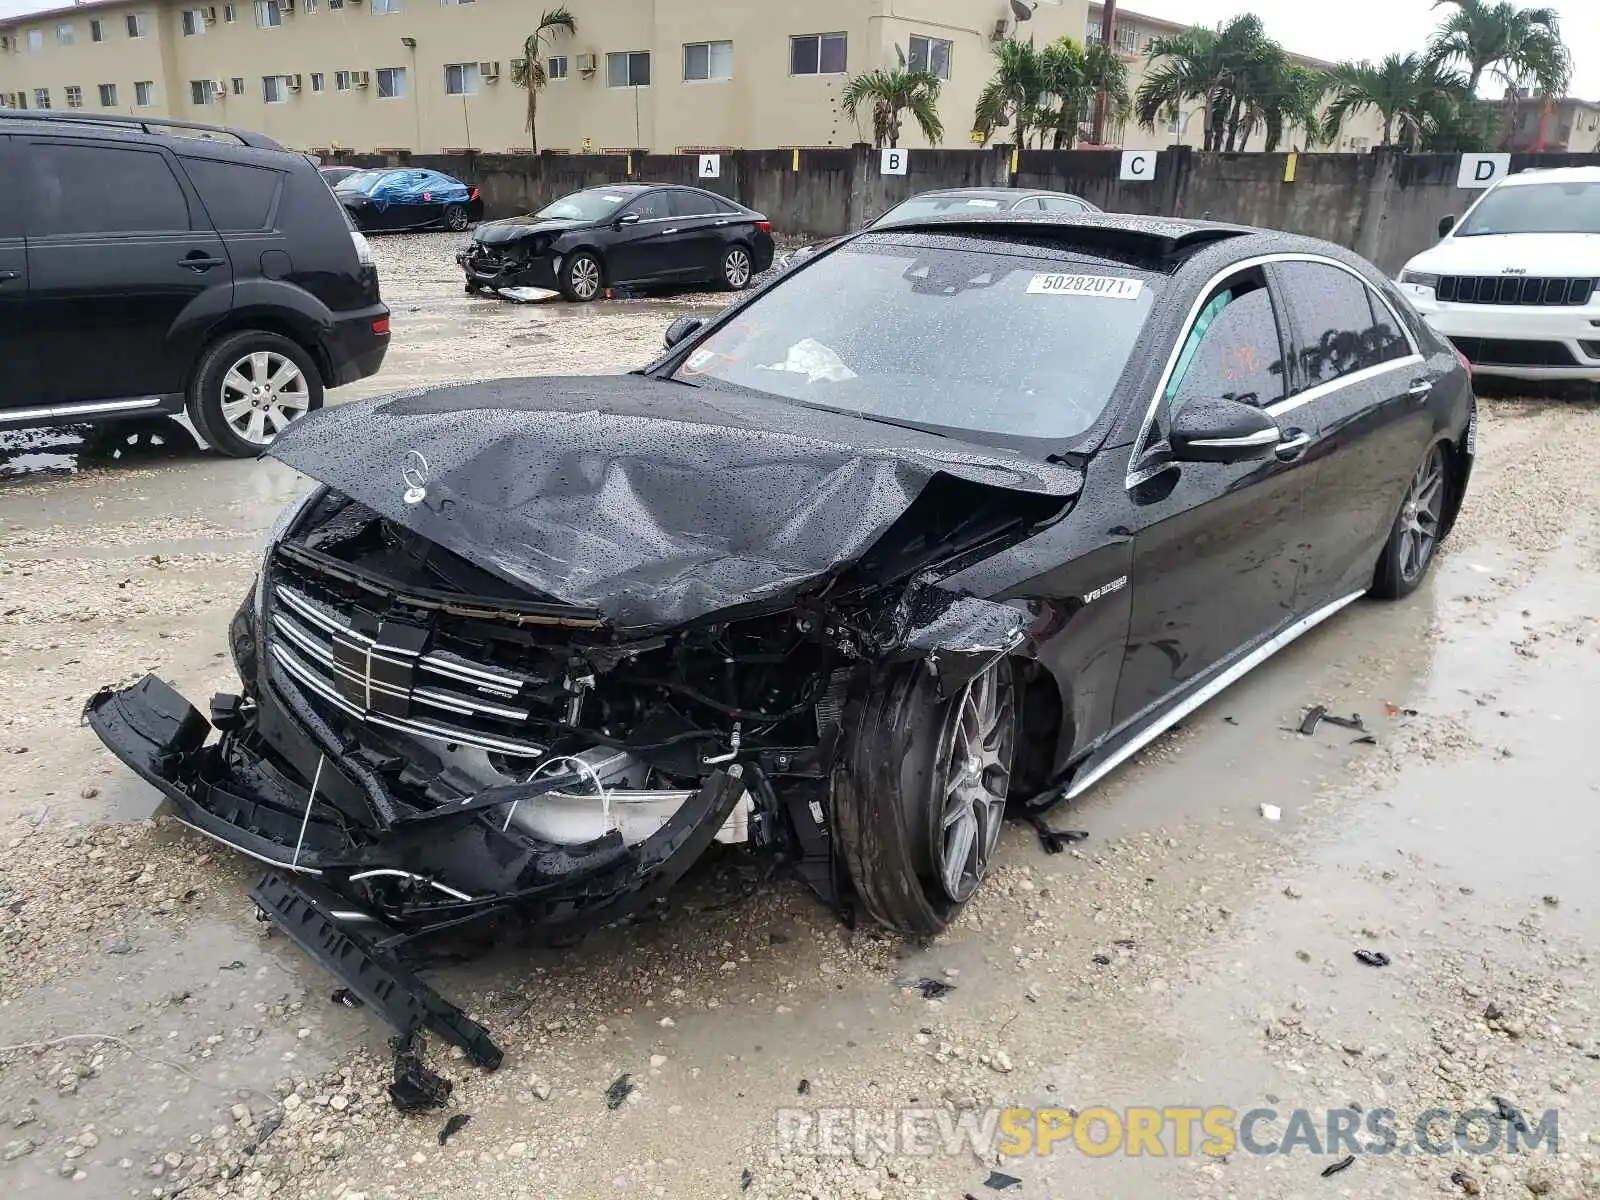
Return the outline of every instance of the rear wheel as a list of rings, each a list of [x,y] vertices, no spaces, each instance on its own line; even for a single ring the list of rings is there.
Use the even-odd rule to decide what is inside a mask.
[[[302,348],[286,337],[263,331],[245,331],[225,336],[209,348],[203,357],[189,392],[186,411],[210,447],[232,457],[254,457],[267,447],[286,426],[323,404],[323,384],[314,363]]]
[[[560,281],[561,292],[568,301],[587,302],[594,300],[601,291],[603,274],[600,260],[590,251],[581,251],[569,257],[562,271]]]
[[[457,204],[446,206],[443,216],[444,225],[449,231],[460,232],[464,231],[470,226],[470,214],[465,206]]]
[[[877,921],[903,934],[918,937],[936,935],[954,920],[989,872],[1003,821],[1015,745],[1016,711],[1011,663],[1002,659],[948,700],[940,699],[933,676],[922,665],[895,670],[857,706],[856,734],[834,786],[837,847],[864,905]]]
[[[1436,444],[1430,448],[1412,479],[1378,565],[1371,592],[1381,598],[1398,599],[1410,594],[1420,585],[1431,563],[1440,538],[1449,488],[1449,467],[1443,444]]]
[[[738,291],[747,287],[752,276],[752,263],[748,249],[741,244],[736,244],[725,249],[720,259],[720,282],[728,290]]]

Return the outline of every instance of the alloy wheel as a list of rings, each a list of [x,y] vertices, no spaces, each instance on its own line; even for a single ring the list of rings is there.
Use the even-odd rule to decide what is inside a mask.
[[[1425,569],[1437,544],[1444,506],[1445,490],[1445,466],[1442,452],[1437,446],[1432,449],[1419,467],[1407,492],[1400,516],[1399,566],[1402,577],[1408,583],[1417,580]]]
[[[307,381],[298,366],[284,355],[271,351],[255,351],[239,359],[224,375],[221,386],[221,412],[233,432],[244,441],[257,446],[268,446],[278,433],[310,409],[310,393]]]
[[[729,285],[735,289],[742,288],[748,283],[751,275],[751,262],[747,253],[742,249],[737,247],[730,250],[725,257],[724,262],[725,277]]]
[[[934,860],[945,895],[957,904],[968,900],[987,873],[1003,825],[1014,741],[1013,692],[1008,664],[998,663],[972,681],[949,711],[939,756],[942,808],[939,828],[935,831]]]
[[[466,209],[458,206],[448,209],[445,215],[446,225],[449,230],[459,232],[466,230],[470,223],[469,215]]]
[[[571,270],[572,291],[582,300],[589,300],[594,298],[600,290],[600,268],[597,261],[587,256],[581,256],[573,264]]]

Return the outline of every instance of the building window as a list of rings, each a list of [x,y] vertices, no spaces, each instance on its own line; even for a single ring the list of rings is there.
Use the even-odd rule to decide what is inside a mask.
[[[27,33],[27,47],[30,52],[35,52],[42,51],[43,45],[43,30],[29,30]]]
[[[197,106],[207,105],[213,102],[215,95],[215,89],[211,80],[194,80],[190,82],[191,94],[191,103]]]
[[[444,65],[445,81],[445,90],[448,95],[466,95],[475,94],[479,88],[479,65],[475,62]]]
[[[607,87],[641,87],[650,85],[650,52],[614,52],[606,54]]]
[[[912,35],[909,39],[909,66],[912,71],[927,72],[942,80],[950,79],[950,65],[953,43],[948,40]]]
[[[270,104],[284,103],[288,100],[287,77],[283,76],[268,76],[262,78],[263,90],[263,99],[265,103]]]
[[[335,90],[342,92],[350,91],[352,87],[352,73],[348,70],[340,70],[335,72]]]
[[[315,14],[318,10],[318,0],[301,0],[301,11],[306,14]]]
[[[564,56],[552,56],[547,63],[547,79],[551,80],[567,78],[569,69],[568,58]]]
[[[847,35],[843,33],[791,36],[791,75],[841,74],[847,70]]]
[[[75,43],[75,30],[73,24],[64,23],[56,26],[56,33],[58,44],[63,47],[72,47]]]
[[[105,39],[103,22],[98,19],[90,20],[90,27],[91,41],[96,43],[103,42]]]
[[[36,88],[34,91],[34,101],[36,109],[46,110],[51,108],[50,92],[48,88]]]
[[[117,106],[118,101],[116,84],[103,84],[98,85],[99,103],[102,108],[113,108]]]
[[[135,98],[134,102],[136,107],[144,108],[154,106],[154,81],[136,81],[134,85],[135,91]]]
[[[282,23],[282,12],[278,0],[255,0],[255,23],[258,28],[280,27]]]
[[[372,0],[371,11],[376,15],[397,13],[401,11],[401,0]]]
[[[442,0],[443,6],[459,6],[474,3],[474,0]]]
[[[227,24],[232,24],[237,22],[237,9],[235,4],[227,4],[224,9],[224,19]]]
[[[377,73],[378,98],[403,98],[406,93],[406,68],[378,68]]]
[[[325,92],[324,79],[323,73],[312,73],[310,77],[311,91],[315,94],[319,94]]]
[[[68,109],[77,109],[83,107],[82,90],[80,86],[69,85],[64,88],[65,103]]]
[[[230,81],[230,89],[232,94],[236,96],[242,96],[244,92],[244,77],[232,77]]]
[[[704,81],[727,80],[732,78],[733,41],[715,41],[684,45],[684,60],[683,77],[685,81]]]
[[[138,39],[144,37],[145,27],[142,14],[129,12],[126,16],[126,27],[129,38]]]
[[[328,0],[328,6],[330,10],[340,10],[344,8],[344,0]]]
[[[206,24],[204,11],[200,9],[191,9],[182,11],[181,18],[183,36],[188,37],[202,35],[205,31]]]

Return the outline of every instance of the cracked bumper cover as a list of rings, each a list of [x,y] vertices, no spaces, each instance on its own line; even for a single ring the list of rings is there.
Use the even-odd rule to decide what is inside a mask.
[[[305,763],[318,761],[320,750],[267,690],[253,728],[247,733],[228,731],[212,742],[213,723],[161,678],[149,675],[129,688],[100,691],[85,704],[85,719],[114,755],[171,799],[180,818],[194,829],[278,869],[311,876],[363,907],[376,907],[385,923],[420,934],[495,913],[515,914],[525,924],[560,935],[603,923],[649,902],[669,888],[709,846],[745,791],[740,767],[718,770],[655,834],[629,847],[616,832],[579,846],[547,843],[499,825],[502,806],[399,812],[389,827],[353,819],[337,793],[360,794],[340,763],[325,761],[311,818],[304,818],[310,796]],[[377,899],[372,879],[410,881]],[[257,732],[271,724],[270,738]]]

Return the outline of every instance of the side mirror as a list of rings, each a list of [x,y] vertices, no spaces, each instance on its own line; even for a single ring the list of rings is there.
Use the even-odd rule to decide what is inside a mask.
[[[1457,217],[1454,215],[1446,215],[1439,220],[1438,227],[1438,233],[1441,238],[1445,237],[1453,230],[1457,223]]]
[[[701,329],[705,323],[704,318],[693,316],[681,316],[670,323],[665,332],[664,339],[665,348],[670,349],[679,344]]]
[[[641,216],[636,212],[627,212],[620,215],[615,219],[614,226],[619,229],[639,222]]]
[[[1262,409],[1239,401],[1219,398],[1191,401],[1180,408],[1174,418],[1169,440],[1173,458],[1182,462],[1238,463],[1268,457],[1283,439],[1275,421]]]

